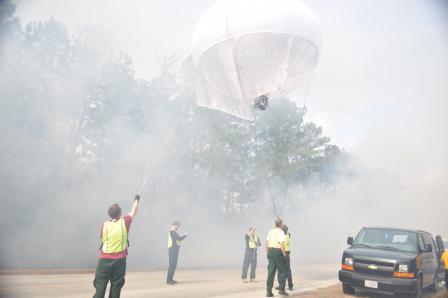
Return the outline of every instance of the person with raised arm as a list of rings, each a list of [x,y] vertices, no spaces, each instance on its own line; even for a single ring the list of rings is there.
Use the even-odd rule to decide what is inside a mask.
[[[100,255],[96,270],[94,282],[93,283],[96,290],[93,298],[104,298],[107,286],[110,280],[110,298],[119,298],[121,290],[125,283],[126,261],[128,253],[127,249],[129,244],[128,239],[129,231],[132,221],[136,214],[139,206],[140,196],[137,194],[134,199],[131,211],[126,215],[122,217],[122,210],[118,204],[112,204],[108,210],[110,219],[104,222],[101,228],[100,236],[101,242],[100,251]]]

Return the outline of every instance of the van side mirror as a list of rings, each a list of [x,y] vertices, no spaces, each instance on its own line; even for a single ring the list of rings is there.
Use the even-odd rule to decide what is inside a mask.
[[[424,247],[423,251],[426,252],[432,252],[432,245],[430,244],[425,244]]]
[[[347,240],[347,244],[351,246],[352,244],[353,246],[353,237],[348,237]]]

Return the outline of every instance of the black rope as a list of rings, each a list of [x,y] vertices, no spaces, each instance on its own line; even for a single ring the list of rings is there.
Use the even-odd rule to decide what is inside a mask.
[[[269,196],[271,200],[272,201],[274,214],[277,219],[279,219],[279,213],[278,213],[274,195],[273,194],[271,187],[269,176],[267,173],[267,168],[268,167],[264,166],[263,173],[264,179],[267,186],[267,189],[269,193]],[[253,118],[255,118],[253,122],[248,124],[250,127],[252,132],[255,144],[254,147],[256,148],[258,141],[257,133],[256,128],[256,121],[257,121],[256,117]]]

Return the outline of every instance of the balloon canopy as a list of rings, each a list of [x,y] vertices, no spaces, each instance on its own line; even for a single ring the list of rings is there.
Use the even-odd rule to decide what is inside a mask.
[[[321,43],[321,32],[319,24],[316,18],[307,6],[299,0],[220,0],[205,12],[197,24],[193,38],[193,56],[198,72],[196,101],[198,105],[222,111],[247,120],[253,120],[254,116],[251,109],[254,99],[262,95],[274,96],[280,94],[286,94],[296,89],[303,77],[317,65],[319,58]]]

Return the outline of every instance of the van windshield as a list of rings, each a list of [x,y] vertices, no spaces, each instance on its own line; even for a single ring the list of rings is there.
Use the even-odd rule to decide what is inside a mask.
[[[398,230],[389,229],[371,228],[367,228],[361,230],[356,237],[353,243],[355,247],[363,247],[380,249],[391,250],[403,251],[408,252],[417,252],[417,237],[416,233]]]

